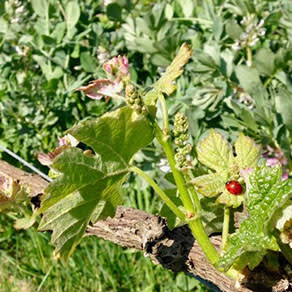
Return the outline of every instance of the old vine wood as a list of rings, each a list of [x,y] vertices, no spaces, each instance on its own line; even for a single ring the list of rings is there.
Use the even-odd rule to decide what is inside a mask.
[[[270,272],[262,265],[258,267],[251,273],[247,272],[247,276],[241,287],[237,287],[235,282],[217,271],[213,266],[209,264],[200,248],[186,225],[172,230],[168,229],[166,219],[156,215],[149,214],[143,211],[119,206],[117,210],[115,217],[99,221],[92,226],[88,226],[86,236],[94,235],[105,240],[108,240],[124,247],[140,250],[156,264],[160,264],[165,268],[169,269],[176,273],[182,271],[192,276],[199,277],[214,284],[222,291],[230,292],[233,291],[245,292],[254,291],[277,292],[292,291],[292,267],[282,258],[281,270],[278,274]],[[20,181],[20,182],[29,186],[31,191],[30,194],[32,197],[42,193],[48,183],[37,175],[33,175],[17,168],[3,161],[0,161],[0,176],[7,176]],[[221,242],[220,236],[211,236],[212,242],[218,250]]]

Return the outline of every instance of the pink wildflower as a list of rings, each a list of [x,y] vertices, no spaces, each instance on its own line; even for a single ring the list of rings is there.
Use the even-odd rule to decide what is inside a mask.
[[[272,167],[277,166],[275,165],[281,164],[282,168],[282,174],[283,172],[282,179],[283,180],[289,179],[288,178],[289,176],[288,161],[283,152],[281,149],[274,148],[270,146],[267,146],[267,150],[262,154],[262,157],[266,159],[266,165]]]
[[[81,87],[75,90],[79,91],[83,91],[88,98],[99,100],[104,97],[106,98],[106,102],[110,98],[120,98],[120,94],[122,93],[130,79],[128,58],[124,56],[118,56],[106,61],[103,65],[103,69],[107,75],[107,79],[100,79],[92,81],[86,86]]]
[[[128,58],[125,56],[120,56],[120,55],[117,57],[115,57],[107,61],[103,64],[103,68],[104,70],[107,74],[109,79],[114,79],[118,81],[129,79],[129,65]]]
[[[240,173],[244,179],[246,183],[248,182],[248,178],[251,173],[252,173],[253,169],[249,167],[248,167],[244,169],[240,169]]]

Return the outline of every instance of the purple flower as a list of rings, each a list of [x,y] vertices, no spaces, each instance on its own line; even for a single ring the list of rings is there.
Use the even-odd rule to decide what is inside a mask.
[[[283,180],[289,179],[288,178],[289,176],[288,161],[284,154],[282,150],[277,148],[274,148],[268,145],[266,148],[266,150],[262,155],[262,157],[266,159],[266,165],[272,167],[277,166],[275,165],[281,164],[282,168],[282,174],[283,172],[282,179]]]
[[[103,64],[103,68],[107,75],[109,79],[113,80],[119,80],[117,81],[124,80],[129,80],[130,75],[129,72],[129,65],[128,58],[125,56],[120,56],[116,57],[115,57],[107,61]]]
[[[278,158],[274,157],[275,158],[267,158],[266,161],[266,165],[272,167],[278,165],[280,162]]]
[[[106,61],[103,65],[103,69],[107,75],[107,79],[100,79],[92,81],[86,86],[81,87],[76,89],[76,91],[83,91],[88,98],[99,100],[105,97],[106,101],[110,98],[114,98],[119,99],[121,94],[125,88],[126,84],[130,81],[129,66],[128,58],[124,56],[118,56]]]
[[[282,181],[287,180],[289,177],[289,172],[287,171],[283,173],[282,176]]]

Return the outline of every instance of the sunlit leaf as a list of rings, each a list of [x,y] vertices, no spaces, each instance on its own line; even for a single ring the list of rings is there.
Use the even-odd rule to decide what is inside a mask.
[[[208,174],[200,176],[199,176],[192,180],[191,183],[195,185],[197,189],[197,191],[207,197],[212,197],[216,196],[225,189],[225,180],[221,176],[216,173],[210,173],[212,174]]]
[[[140,149],[152,141],[153,137],[152,127],[146,117],[137,114],[128,107],[124,107],[109,113],[96,120],[86,120],[68,131],[81,142],[91,147],[98,155],[88,155],[77,148],[70,148],[57,156],[52,167],[62,174],[47,187],[40,211],[43,215],[39,228],[41,230],[53,230],[52,242],[56,247],[56,253],[66,260],[72,253],[74,249],[81,239],[86,227],[90,221],[94,222],[99,219],[114,215],[117,206],[122,203],[121,186],[127,174],[131,157]]]
[[[236,157],[235,160],[237,164],[240,168],[244,168],[251,167],[251,168],[255,167],[258,161],[260,153],[260,147],[257,145],[255,143],[252,139],[240,133],[238,138],[235,144]]]
[[[67,33],[71,38],[73,28],[75,27],[79,19],[80,15],[80,6],[78,2],[73,0],[69,2],[68,2],[65,8],[66,17],[67,29]]]
[[[201,141],[196,149],[197,149],[198,160],[202,163],[210,168],[216,170],[217,172],[226,171],[230,167],[233,160],[233,154],[231,146],[228,143],[220,134],[215,131],[216,130],[211,129],[209,135],[205,139]]]
[[[192,54],[192,50],[184,43],[181,47],[177,55],[170,65],[167,67],[166,71],[160,79],[155,83],[153,88],[150,92],[145,95],[144,100],[145,104],[150,105],[155,105],[157,99],[159,94],[164,93],[169,95],[175,91],[176,87],[174,83],[175,79],[177,79],[183,72],[182,67],[187,63],[190,58]]]
[[[221,195],[217,198],[216,203],[223,204],[227,206],[235,208],[239,207],[244,200],[244,196],[242,195],[234,195],[230,193],[224,188],[224,189]]]

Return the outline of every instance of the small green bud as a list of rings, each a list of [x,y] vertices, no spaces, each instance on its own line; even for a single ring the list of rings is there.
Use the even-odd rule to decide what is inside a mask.
[[[181,153],[184,155],[186,155],[190,153],[192,149],[192,145],[191,144],[187,144],[182,148],[181,149]]]
[[[140,105],[141,103],[141,99],[138,97],[137,97],[134,102],[136,105]]]
[[[131,84],[130,83],[126,85],[126,96],[127,98],[131,98],[135,99],[137,95],[137,93],[135,87]]]
[[[135,98],[129,98],[128,101],[129,104],[133,105],[135,102]]]
[[[183,140],[179,137],[175,139],[174,142],[178,147],[179,145],[179,147],[184,145],[184,140]]]

